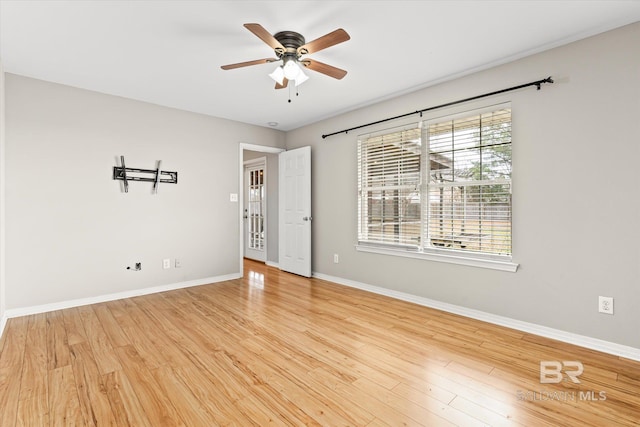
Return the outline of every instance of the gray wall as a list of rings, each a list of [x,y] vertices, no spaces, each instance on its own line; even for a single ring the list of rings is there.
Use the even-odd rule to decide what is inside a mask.
[[[238,205],[229,201],[229,193],[238,193],[239,142],[283,147],[284,132],[172,109],[10,74],[6,74],[6,181],[7,309],[20,308],[222,276],[239,272]],[[126,195],[122,192],[120,183],[112,180],[112,169],[120,155],[124,155],[128,167],[153,169],[159,159],[164,169],[178,172],[178,184],[161,184],[157,195],[151,194],[151,183],[132,182]],[[163,258],[182,259],[183,268],[162,270]],[[136,262],[142,262],[142,271],[136,272],[125,270]]]
[[[279,227],[278,193],[279,181],[278,182],[279,174],[278,170],[279,161],[278,154],[244,150],[244,160],[249,160],[257,158],[266,157],[267,181],[267,246],[266,261],[269,263],[278,264],[279,256]]]
[[[620,344],[640,348],[640,291],[640,206],[638,168],[640,149],[640,54],[640,22],[632,25],[498,67],[473,74],[289,132],[286,141],[288,149],[311,144],[313,155],[313,268],[316,272],[373,285]],[[357,236],[356,131],[324,139],[320,135],[435,105],[543,78],[552,75],[557,82],[538,91],[532,88],[489,99],[488,104],[511,100],[513,113],[513,260],[521,265],[517,273],[512,273],[419,260],[357,252],[354,247]],[[597,313],[598,295],[615,297],[615,316]],[[462,110],[458,107],[436,111],[424,117],[431,118]],[[362,130],[366,132],[402,124],[393,122]],[[488,102],[466,104],[463,109],[472,109]],[[333,253],[340,254],[340,264],[333,264]]]

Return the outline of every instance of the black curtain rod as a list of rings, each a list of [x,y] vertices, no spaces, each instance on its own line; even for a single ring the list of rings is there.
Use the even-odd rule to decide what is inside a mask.
[[[458,104],[496,95],[520,89],[531,86],[537,86],[537,90],[541,90],[541,85],[547,83],[554,83],[554,82],[551,76],[544,79],[539,80],[504,89],[451,102],[396,116],[384,119],[339,131],[322,135],[323,140],[324,138],[342,133],[347,133],[350,131],[401,118],[407,117],[416,114],[422,115],[422,113],[433,110]]]

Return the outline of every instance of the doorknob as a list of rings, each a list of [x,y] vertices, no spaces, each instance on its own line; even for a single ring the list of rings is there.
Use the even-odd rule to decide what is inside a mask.
[[[304,222],[305,221],[311,221],[312,219],[312,217],[306,217],[306,216],[302,218]]]

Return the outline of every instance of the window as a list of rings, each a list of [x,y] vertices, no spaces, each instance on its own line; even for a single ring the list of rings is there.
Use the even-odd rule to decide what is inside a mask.
[[[417,128],[411,128],[377,136],[373,136],[359,143],[360,215],[360,241],[407,246],[419,246],[421,231],[420,187],[421,183],[421,130]]]
[[[358,241],[360,247],[378,247],[409,252],[503,261],[511,260],[511,109],[504,106],[497,109],[419,123],[360,138],[358,142],[358,175],[359,195],[358,212],[359,232]]]

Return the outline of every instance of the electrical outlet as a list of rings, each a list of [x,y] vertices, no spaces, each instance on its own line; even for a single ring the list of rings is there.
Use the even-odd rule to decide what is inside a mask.
[[[337,264],[338,262],[339,264],[339,256],[338,254],[334,254],[333,258],[333,262]]]
[[[182,266],[181,260],[177,258],[175,260],[175,268],[181,268]]]
[[[163,269],[167,269],[171,268],[171,259],[163,259]]]
[[[598,303],[598,311],[601,313],[609,314],[613,315],[614,313],[614,301],[613,297],[609,297],[599,296]]]

